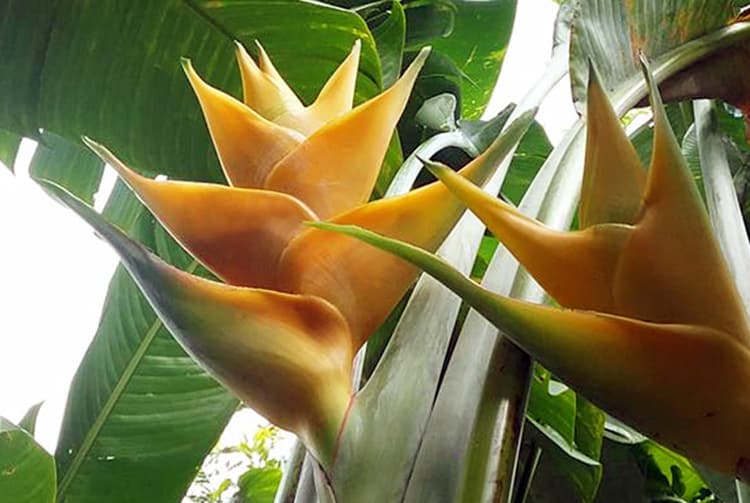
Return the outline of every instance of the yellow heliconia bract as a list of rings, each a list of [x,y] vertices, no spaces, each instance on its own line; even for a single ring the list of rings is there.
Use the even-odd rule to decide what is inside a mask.
[[[447,285],[556,375],[616,417],[621,418],[671,448],[724,473],[750,481],[750,329],[746,313],[720,251],[701,200],[670,127],[657,88],[644,63],[654,115],[654,143],[649,172],[644,172],[593,72],[590,83],[587,114],[588,132],[586,161],[580,217],[581,231],[562,232],[550,229],[484,192],[443,166],[431,164],[429,169],[475,212],[540,283],[567,310],[532,304],[493,294],[461,275],[440,259],[416,247],[354,227],[337,227],[324,222],[314,226],[348,234],[403,257]]]
[[[182,64],[201,106],[220,161],[230,186],[182,181],[148,179],[129,168],[108,149],[85,137],[88,147],[114,168],[171,235],[226,285],[196,277],[169,266],[103,220],[98,214],[59,187],[46,185],[48,192],[85,218],[115,249],[161,319],[188,353],[235,394],[274,423],[297,433],[325,469],[330,468],[335,458],[337,440],[352,399],[351,375],[353,355],[389,314],[418,274],[417,268],[359,241],[305,226],[305,222],[327,220],[364,226],[436,250],[465,208],[440,182],[398,197],[367,203],[398,120],[429,50],[422,50],[396,84],[360,106],[352,107],[360,47],[358,43],[329,80],[314,103],[305,108],[279,74],[260,45],[257,65],[239,43],[237,47],[245,97],[244,103],[206,84],[187,60]],[[528,128],[533,114],[528,112],[516,121],[489,149],[460,172],[474,183],[483,183]]]

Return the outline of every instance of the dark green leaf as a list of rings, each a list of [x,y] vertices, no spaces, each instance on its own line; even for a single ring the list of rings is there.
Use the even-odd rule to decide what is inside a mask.
[[[234,57],[233,40],[239,40],[252,50],[256,39],[262,42],[279,69],[302,98],[309,101],[350,50],[355,38],[363,41],[357,101],[376,94],[381,87],[380,67],[373,40],[363,20],[354,13],[312,2],[247,0],[231,2],[165,0],[157,2],[142,0],[127,2],[109,0],[91,3],[65,0],[59,2],[14,0],[6,4],[0,36],[4,77],[0,94],[0,125],[20,133],[40,127],[73,141],[86,134],[111,148],[119,156],[137,170],[163,173],[178,179],[223,181],[197,102],[180,66],[180,57],[190,57],[199,73],[213,85],[236,95],[241,85]]]
[[[547,440],[543,446],[547,452],[555,454],[561,452],[565,453],[571,460],[593,468],[602,469],[598,461],[584,454],[569,444],[567,440],[556,430],[549,426],[538,422],[531,418],[528,418],[531,423],[537,430],[543,434],[540,438],[546,438]],[[550,443],[555,447],[550,449]]]
[[[503,185],[501,193],[514,204],[518,204],[532,181],[552,150],[552,146],[543,128],[535,121],[521,142],[515,154],[510,168]]]
[[[496,251],[499,244],[498,240],[494,236],[488,235],[483,236],[471,274],[472,279],[473,278],[481,279],[484,275],[487,269],[488,265]]]
[[[14,163],[22,137],[18,135],[4,130],[0,130],[0,162],[6,165],[7,168],[13,171]]]
[[[573,446],[575,442],[576,396],[572,390],[566,389],[561,393],[551,394],[550,389],[550,376],[549,372],[536,364],[531,385],[527,410],[527,416],[537,423],[552,429],[566,442],[568,446]]]
[[[516,0],[492,0],[480,2],[469,0],[448,0],[455,10],[455,23],[449,35],[432,42],[434,49],[451,58],[464,77],[461,82],[461,116],[467,119],[477,118],[481,115],[493,89],[502,65],[512,29],[516,8]]]
[[[439,38],[448,36],[454,31],[456,13],[457,9],[453,2],[449,0],[420,0],[407,2],[405,11],[408,29],[406,44],[409,50],[417,50],[425,45],[429,45]]]
[[[747,131],[746,124],[740,111],[728,105],[726,105],[718,111],[718,118],[722,131],[729,135],[736,147],[740,149],[744,152],[750,152],[750,144],[747,139]]]
[[[646,441],[633,447],[633,453],[646,480],[647,495],[652,498],[675,496],[689,501],[696,497],[706,485],[687,459],[652,441]]]
[[[402,65],[406,30],[406,21],[403,8],[397,0],[390,5],[390,11],[385,13],[386,17],[374,26],[368,22],[373,35],[381,62],[383,87],[390,87],[399,77]]]
[[[55,469],[53,457],[36,443],[29,433],[18,427],[0,416],[0,500],[9,503],[53,503],[55,499]]]
[[[105,219],[117,227],[126,230],[135,229],[137,221],[142,218],[143,214],[148,212],[132,191],[123,181],[118,178],[102,213]]]
[[[600,460],[604,431],[605,416],[603,412],[577,393],[576,398],[575,443],[579,451],[593,459]],[[589,470],[576,486],[581,494],[592,500],[597,493],[598,488],[602,475],[602,466],[597,469]]]
[[[603,413],[568,388],[550,380],[549,372],[537,365],[531,388],[527,413],[532,422],[548,440],[542,444],[546,453],[551,456],[558,468],[572,484],[576,491],[584,501],[592,501],[596,494],[602,473],[602,467],[598,462],[600,454],[603,429]],[[554,386],[560,390],[553,390]]]
[[[54,134],[44,131],[41,137],[41,142],[36,149],[29,168],[30,175],[37,180],[48,180],[65,187],[72,193],[89,204],[93,204],[94,195],[100,184],[104,163],[86,147],[79,143],[75,143]]]
[[[0,82],[0,127],[24,136],[36,138],[38,133],[40,89],[43,65],[46,58],[56,11],[62,0],[6,0],[0,6],[0,75],[4,75]]]

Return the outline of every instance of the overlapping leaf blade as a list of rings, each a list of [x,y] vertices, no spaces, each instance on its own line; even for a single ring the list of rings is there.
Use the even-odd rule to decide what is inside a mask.
[[[380,90],[380,66],[372,38],[363,20],[351,12],[301,0],[270,2],[255,0],[224,2],[170,0],[123,2],[109,0],[92,4],[63,0],[54,3],[14,0],[6,4],[5,25],[0,33],[0,47],[9,52],[2,61],[9,65],[2,83],[14,92],[0,92],[0,127],[29,135],[40,127],[76,142],[81,135],[93,135],[138,170],[147,170],[185,179],[223,181],[199,108],[180,66],[180,57],[191,58],[197,70],[213,85],[238,95],[241,85],[234,58],[234,39],[253,49],[255,39],[261,40],[281,71],[300,95],[309,102],[328,76],[349,51],[355,39],[364,40],[357,101],[373,95]],[[28,33],[36,33],[33,43],[16,43]]]
[[[579,4],[571,39],[570,60],[571,81],[574,97],[577,102],[585,101],[588,78],[588,59],[593,61],[601,77],[605,89],[612,90],[620,83],[640,73],[637,55],[641,52],[653,59],[687,42],[725,26],[732,16],[734,11],[731,0],[637,0],[633,1],[619,0],[582,0]]]
[[[0,498],[4,501],[16,503],[53,503],[55,499],[55,470],[53,458],[38,444],[34,440],[28,432],[1,417],[0,418]]]
[[[68,188],[72,193],[88,203],[92,204],[102,176],[104,164],[98,157],[83,146],[51,133],[45,132],[41,135],[42,142],[36,149],[29,168],[29,173],[33,178],[53,181]]]

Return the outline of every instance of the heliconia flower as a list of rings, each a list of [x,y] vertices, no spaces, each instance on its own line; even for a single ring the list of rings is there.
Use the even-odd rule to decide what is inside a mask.
[[[710,226],[703,204],[672,132],[655,83],[645,67],[654,115],[654,142],[649,172],[644,172],[592,70],[588,96],[586,163],[579,218],[581,230],[569,232],[552,230],[484,192],[446,168],[434,164],[429,168],[477,214],[545,289],[568,311],[507,298],[485,291],[438,258],[418,248],[356,228],[314,224],[351,235],[403,257],[443,282],[552,372],[607,411],[668,446],[719,471],[750,480],[750,328],[748,318]]]
[[[45,184],[47,191],[87,220],[115,249],[159,316],[188,353],[229,389],[275,424],[297,433],[326,470],[335,459],[336,443],[352,399],[351,374],[353,356],[371,333],[383,322],[416,277],[418,270],[400,259],[351,238],[303,226],[306,221],[326,221],[363,226],[435,250],[463,212],[464,206],[439,182],[398,197],[367,203],[395,127],[428,51],[424,49],[393,87],[352,109],[359,43],[308,108],[303,106],[281,78],[261,48],[259,66],[238,46],[245,96],[245,104],[203,83],[188,62],[183,65],[202,107],[222,166],[233,186],[166,180],[151,180],[128,168],[105,148],[89,139],[83,140],[118,173],[177,241],[227,284],[202,279],[169,266],[102,219],[98,214],[56,185]],[[517,120],[488,150],[460,172],[474,183],[482,183],[523,135],[534,114],[528,113]]]

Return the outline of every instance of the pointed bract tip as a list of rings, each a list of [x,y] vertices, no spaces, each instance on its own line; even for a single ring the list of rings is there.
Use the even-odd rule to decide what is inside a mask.
[[[89,148],[92,150],[96,150],[97,148],[101,147],[101,145],[90,137],[86,135],[82,135],[80,138],[83,143]]]
[[[82,140],[85,145],[98,156],[101,160],[110,165],[112,165],[118,161],[112,152],[104,146],[93,140],[87,136],[82,136]]]
[[[237,55],[242,58],[247,58],[254,62],[250,56],[245,46],[238,40],[234,40],[235,50]]]
[[[592,59],[588,57],[587,61],[588,65],[588,90],[597,85],[601,87],[601,80],[597,71],[594,63]]]
[[[414,82],[414,80],[423,67],[431,51],[431,47],[427,46],[420,50],[420,51],[413,61],[412,61],[397,83],[402,82]]]
[[[354,55],[357,59],[359,59],[361,52],[362,42],[361,44],[361,39],[356,39],[353,44],[350,53],[350,55]]]
[[[268,54],[266,53],[265,49],[259,40],[255,39],[254,38],[254,43],[258,51],[258,57],[261,58],[268,58]]]
[[[431,46],[424,46],[419,52],[416,58],[415,57],[415,62],[419,61],[421,63],[418,63],[422,66],[431,53],[432,49]]]
[[[658,86],[651,69],[649,61],[643,51],[639,51],[639,59],[644,78],[646,79],[649,95],[650,102],[655,116],[656,116],[658,110],[663,110],[663,104]]]
[[[197,81],[203,82],[202,80],[194,68],[190,59],[182,57],[181,60],[181,66],[191,85],[191,86],[195,87]]]
[[[446,170],[451,170],[450,167],[440,162],[434,161],[430,159],[417,156],[418,160],[423,164],[428,171],[434,175],[439,178],[442,173]]]

